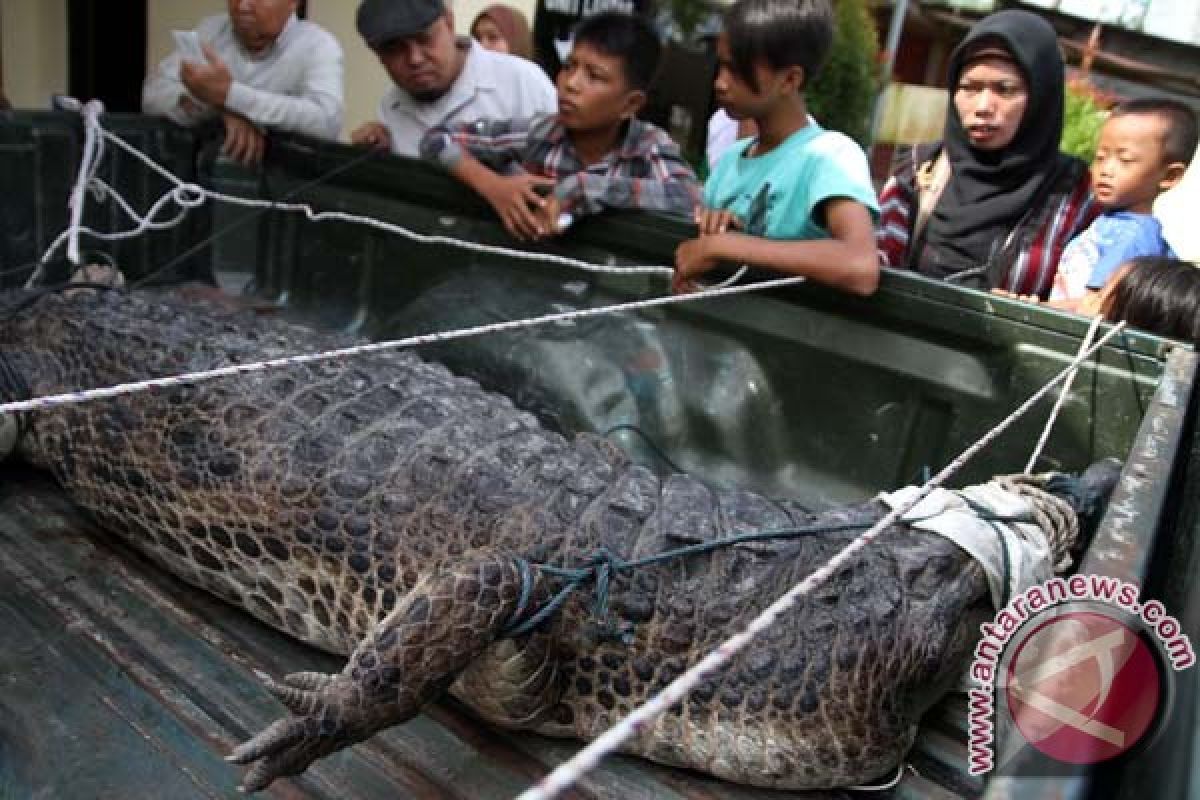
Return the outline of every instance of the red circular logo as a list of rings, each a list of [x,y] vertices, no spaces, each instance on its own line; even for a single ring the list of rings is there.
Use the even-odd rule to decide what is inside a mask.
[[[1062,614],[1036,627],[1020,644],[1008,666],[1006,691],[1009,711],[1018,730],[1031,745],[1058,761],[1076,764],[1092,764],[1110,759],[1134,748],[1154,722],[1160,705],[1161,665],[1143,638],[1122,622],[1104,614],[1080,611]]]

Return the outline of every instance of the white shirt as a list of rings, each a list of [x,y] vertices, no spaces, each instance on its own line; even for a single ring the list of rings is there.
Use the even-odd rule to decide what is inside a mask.
[[[418,103],[403,89],[393,86],[381,100],[377,116],[390,133],[392,153],[419,158],[419,144],[426,131],[438,124],[465,123],[483,119],[520,119],[557,111],[557,95],[553,85],[538,65],[523,58],[487,50],[472,39],[462,71],[447,93],[432,103]]]
[[[737,141],[739,123],[728,115],[723,108],[718,108],[712,115],[708,122],[706,136],[706,157],[710,170],[714,169],[717,163],[726,150]]]
[[[195,29],[201,41],[210,45],[228,66],[233,79],[224,108],[246,118],[257,125],[333,139],[341,131],[343,112],[343,52],[336,39],[316,24],[291,17],[273,44],[260,54],[251,54],[238,42],[227,14],[204,19]],[[147,78],[143,87],[142,105],[144,113],[164,115],[181,125],[192,126],[216,116],[215,110],[202,105],[199,111],[189,113],[179,102],[189,95],[180,78],[181,53],[172,52]]]

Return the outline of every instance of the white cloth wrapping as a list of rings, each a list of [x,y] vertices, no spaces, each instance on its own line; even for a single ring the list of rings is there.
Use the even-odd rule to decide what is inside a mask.
[[[977,560],[986,574],[994,607],[999,611],[1015,596],[1026,589],[1050,579],[1053,575],[1051,547],[1040,526],[1033,522],[1006,522],[984,519],[965,499],[999,517],[1023,517],[1033,521],[1032,509],[1028,500],[992,482],[956,491],[937,488],[901,518],[904,522],[915,528],[939,534],[952,541]],[[918,491],[917,487],[907,487],[896,492],[880,494],[880,499],[892,509],[902,506]]]

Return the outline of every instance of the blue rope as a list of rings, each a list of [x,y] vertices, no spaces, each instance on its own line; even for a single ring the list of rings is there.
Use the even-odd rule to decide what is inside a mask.
[[[531,632],[556,612],[576,590],[589,580],[596,579],[596,601],[593,608],[594,615],[600,619],[606,619],[611,577],[615,571],[628,571],[678,558],[705,553],[737,544],[774,539],[787,539],[811,534],[861,530],[870,527],[876,520],[829,525],[825,524],[764,530],[681,547],[633,561],[626,561],[605,548],[601,548],[589,558],[584,566],[576,568],[564,568],[541,564],[531,565],[523,558],[516,558],[523,582],[521,599],[509,625],[503,633],[502,637],[516,637]],[[549,601],[526,620],[520,620],[532,590],[532,567],[545,574],[566,580],[566,584]],[[968,499],[964,498],[970,507],[984,520],[994,522],[1033,522],[1028,515],[1007,516],[994,514]]]
[[[513,637],[531,632],[558,610],[574,591],[593,578],[596,583],[595,615],[602,620],[607,616],[610,583],[613,572],[633,570],[673,559],[699,554],[742,543],[774,539],[783,539],[818,533],[829,533],[868,528],[875,520],[834,525],[825,524],[764,530],[681,547],[633,561],[626,561],[604,547],[590,557],[584,566],[576,568],[565,568],[539,564],[532,566],[542,573],[565,580],[566,584],[550,600],[528,619],[518,622],[525,602],[513,615],[513,620],[502,636]],[[518,558],[518,565],[524,581],[530,579],[529,565],[524,559]],[[522,587],[522,598],[526,598],[528,590]]]

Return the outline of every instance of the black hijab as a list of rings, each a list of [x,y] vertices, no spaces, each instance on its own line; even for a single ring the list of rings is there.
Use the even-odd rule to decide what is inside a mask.
[[[1000,150],[986,151],[973,148],[952,99],[944,134],[944,147],[953,173],[928,221],[924,252],[919,257],[921,271],[943,278],[966,269],[985,266],[992,260],[1024,216],[1045,201],[1058,173],[1070,160],[1059,153],[1064,113],[1064,67],[1055,32],[1048,22],[1033,13],[1011,9],[988,16],[975,25],[951,55],[948,86],[952,97],[969,56],[984,46],[999,46],[1010,54],[1027,82],[1027,106],[1012,143]]]

